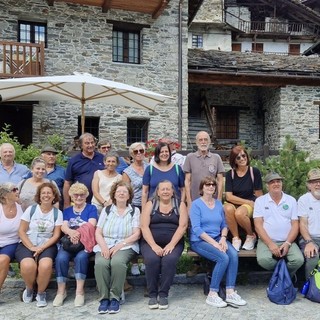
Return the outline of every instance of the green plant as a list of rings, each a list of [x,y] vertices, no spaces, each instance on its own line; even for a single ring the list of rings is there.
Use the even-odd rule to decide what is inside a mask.
[[[288,136],[285,136],[285,141],[280,151],[278,156],[271,156],[266,159],[264,164],[261,160],[252,160],[251,164],[259,168],[263,177],[269,172],[272,171],[279,173],[284,179],[284,191],[297,199],[306,192],[306,180],[308,171],[313,168],[320,167],[320,160],[310,160],[308,151],[297,150],[295,141]]]
[[[24,164],[29,167],[32,161],[35,157],[39,156],[41,152],[41,148],[46,145],[52,145],[56,150],[62,150],[63,141],[63,137],[56,134],[45,138],[40,147],[35,146],[37,145],[31,144],[26,147],[19,143],[17,137],[15,137],[11,131],[11,126],[6,123],[0,132],[0,145],[3,143],[10,143],[14,146],[15,150],[15,161],[18,163]],[[57,156],[57,164],[65,167],[67,163],[66,158],[61,151]]]

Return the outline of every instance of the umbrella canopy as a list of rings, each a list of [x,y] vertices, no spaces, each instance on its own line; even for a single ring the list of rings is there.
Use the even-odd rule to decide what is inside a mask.
[[[94,77],[88,74],[75,74],[75,75],[40,77],[31,77],[12,79],[4,79],[0,80],[0,101],[4,102],[9,101],[42,101],[55,100],[60,101],[64,100],[77,101],[81,102],[81,120],[82,132],[84,132],[85,116],[85,104],[88,102],[102,102],[110,104],[144,108],[153,111],[155,106],[160,103],[165,101],[168,97],[157,93],[132,86],[121,83]]]

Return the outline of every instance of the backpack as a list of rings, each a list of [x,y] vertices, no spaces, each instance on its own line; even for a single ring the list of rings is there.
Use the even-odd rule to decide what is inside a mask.
[[[250,175],[251,177],[252,183],[254,186],[254,178],[253,167],[249,166]],[[234,169],[231,169],[231,177],[233,181],[234,178]]]
[[[35,212],[37,205],[35,204],[36,205],[32,205],[30,213],[30,221]],[[56,222],[58,217],[58,209],[55,207],[53,207],[54,213],[54,222]]]
[[[312,271],[308,280],[309,284],[309,287],[307,292],[305,295],[306,298],[314,302],[320,302],[320,260],[319,260],[316,268]]]
[[[109,213],[110,215],[111,208],[113,204],[110,204],[112,205],[108,205],[105,209],[106,213],[106,218],[104,222],[102,228],[101,226],[102,230],[107,220]],[[132,210],[130,212],[132,219],[133,217],[135,212],[135,208],[137,208],[132,204],[130,204],[132,208]]]
[[[174,164],[176,173],[179,178],[179,166],[178,168],[179,165],[178,164]],[[150,176],[152,176],[153,169],[153,165],[151,164],[150,163],[149,168]]]
[[[172,197],[174,198],[171,198],[171,202],[175,215],[179,216],[179,202],[177,198],[176,197]],[[153,216],[158,209],[159,207],[159,199],[158,201],[155,197],[153,200],[153,206],[151,212],[151,216]]]
[[[295,300],[297,291],[294,287],[289,273],[286,264],[284,257],[278,261],[269,283],[267,290],[267,295],[270,301],[277,304],[283,305],[287,305]]]

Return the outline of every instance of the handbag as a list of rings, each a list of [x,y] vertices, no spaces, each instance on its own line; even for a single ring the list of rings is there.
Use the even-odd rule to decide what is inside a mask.
[[[75,244],[71,242],[69,235],[65,234],[60,240],[60,242],[64,250],[70,253],[76,253],[80,252],[80,251],[85,249],[84,245],[82,244],[80,240]]]

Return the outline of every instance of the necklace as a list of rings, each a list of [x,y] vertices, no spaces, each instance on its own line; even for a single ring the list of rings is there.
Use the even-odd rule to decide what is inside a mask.
[[[16,209],[16,205],[14,204],[9,207],[9,205],[5,205],[4,208],[10,213],[11,213],[15,210],[13,209]]]

